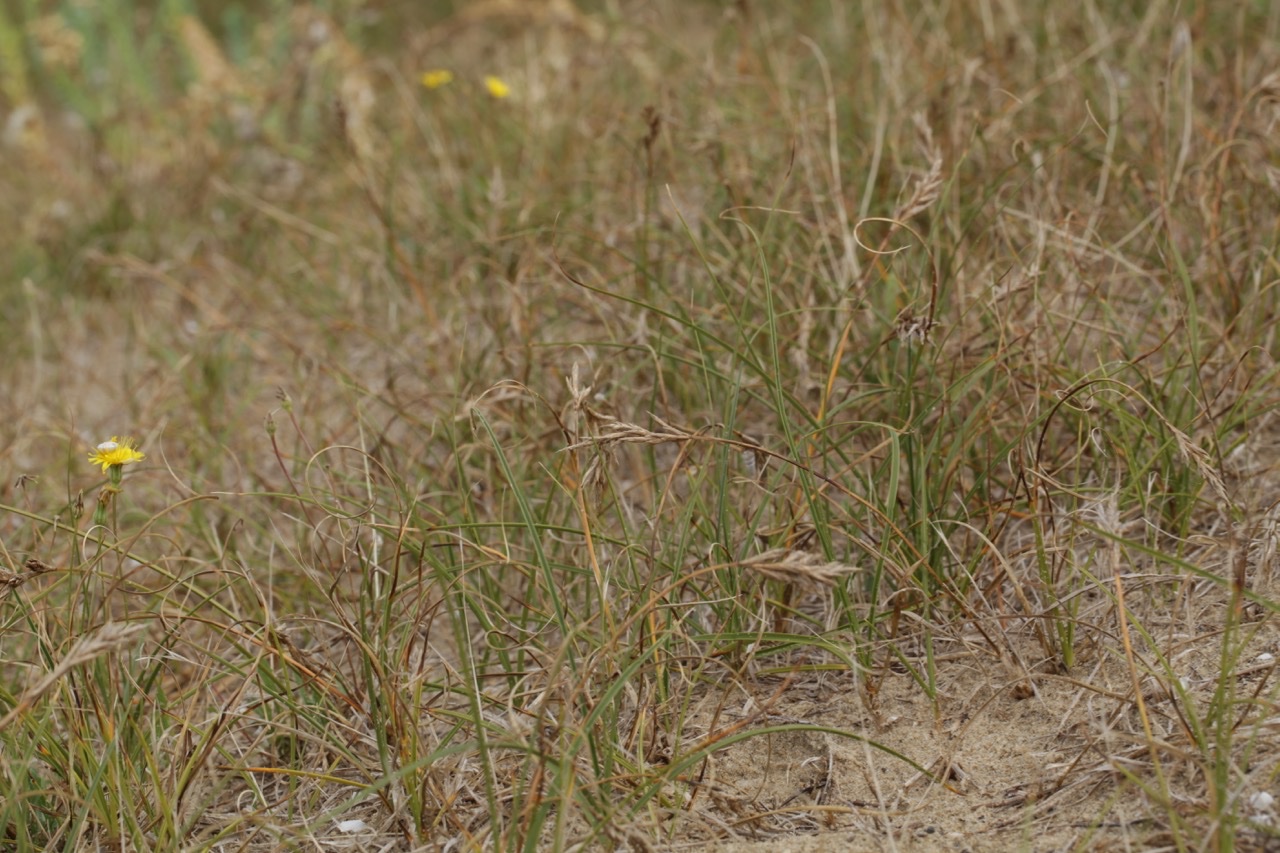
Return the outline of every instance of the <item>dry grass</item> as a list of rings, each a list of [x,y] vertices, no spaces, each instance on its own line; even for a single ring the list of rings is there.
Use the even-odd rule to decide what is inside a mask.
[[[0,850],[745,849],[786,839],[797,849],[1274,849],[1280,733],[1276,678],[1276,363],[1280,15],[1270,5],[823,3],[471,3],[458,12],[351,2],[268,15],[63,3],[30,20],[0,8],[2,363],[0,562]],[[146,454],[114,493],[85,455],[107,436],[133,432]],[[427,69],[449,68],[455,82],[433,90],[418,84]],[[491,98],[483,76],[498,75],[512,94]]]

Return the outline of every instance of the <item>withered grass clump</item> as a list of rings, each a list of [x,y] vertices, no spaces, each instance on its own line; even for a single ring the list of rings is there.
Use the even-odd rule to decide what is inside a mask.
[[[464,4],[452,15],[407,3],[180,14],[175,5],[65,4],[31,20],[0,7],[0,266],[3,411],[0,420],[0,850],[644,849],[832,836],[842,849],[1264,849],[1278,844],[1276,360],[1280,15],[1270,5],[817,3],[537,2]],[[85,459],[102,435],[138,436],[126,491]]]

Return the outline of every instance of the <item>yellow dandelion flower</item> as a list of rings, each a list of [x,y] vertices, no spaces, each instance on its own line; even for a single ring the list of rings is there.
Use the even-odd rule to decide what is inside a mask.
[[[452,72],[446,69],[433,69],[423,73],[420,79],[421,85],[428,89],[433,90],[444,86],[452,82],[454,78]]]
[[[510,88],[506,83],[496,76],[486,76],[484,79],[484,84],[489,94],[496,99],[502,99],[508,97],[510,93]]]
[[[91,464],[101,465],[102,473],[107,473],[112,466],[121,466],[140,461],[145,458],[145,454],[137,450],[133,438],[113,436],[109,441],[101,442],[89,456]]]

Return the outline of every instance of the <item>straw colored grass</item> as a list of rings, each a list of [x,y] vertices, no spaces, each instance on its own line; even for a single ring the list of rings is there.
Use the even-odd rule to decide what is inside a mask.
[[[1266,3],[1187,9],[1171,4],[547,2],[295,5],[281,11],[66,3],[35,17],[0,8],[0,289],[0,470],[0,850],[369,850],[806,849],[1272,849],[1277,843],[1276,341],[1280,15]],[[115,481],[87,456],[109,436],[132,435],[146,456]]]

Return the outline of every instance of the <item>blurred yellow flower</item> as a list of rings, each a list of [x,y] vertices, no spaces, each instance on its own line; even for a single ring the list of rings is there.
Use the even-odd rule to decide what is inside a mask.
[[[112,466],[120,466],[140,461],[145,458],[145,454],[136,450],[134,440],[128,437],[113,436],[109,441],[101,442],[89,456],[89,461],[93,464],[101,465],[103,473],[107,473]]]
[[[446,69],[433,69],[423,73],[420,79],[421,83],[425,88],[433,90],[444,86],[452,82],[454,78],[452,72]]]
[[[510,93],[510,89],[508,85],[499,78],[495,76],[486,76],[484,79],[484,84],[489,94],[493,97],[499,99],[506,98]]]

